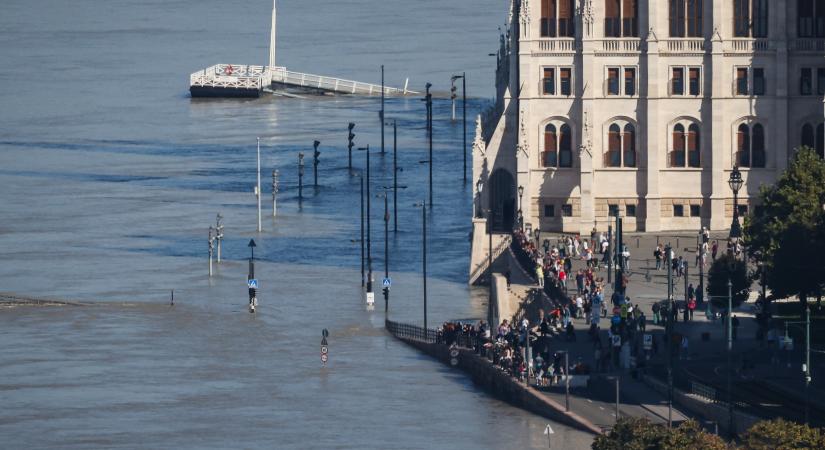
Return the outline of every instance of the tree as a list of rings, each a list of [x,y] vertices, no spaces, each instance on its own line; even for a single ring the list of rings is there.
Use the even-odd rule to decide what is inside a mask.
[[[592,450],[645,450],[649,449],[666,450],[723,450],[729,447],[716,436],[705,432],[695,421],[688,421],[676,428],[668,428],[663,425],[651,424],[647,419],[637,418],[625,418],[618,421],[615,427],[607,434],[597,436],[592,445]]]
[[[825,444],[825,437],[818,429],[809,427],[805,425],[787,421],[780,419],[770,421],[762,421],[753,425],[742,437],[743,450],[780,450],[803,449],[821,449]]]
[[[809,296],[821,294],[825,281],[825,230],[825,210],[825,161],[808,147],[801,147],[795,155],[789,167],[772,186],[763,186],[760,193],[762,207],[746,221],[745,228],[746,241],[750,249],[762,255],[768,271],[770,288],[776,297],[799,296],[804,311]]]
[[[718,259],[714,260],[708,272],[708,284],[707,289],[708,295],[715,307],[727,308],[727,299],[729,291],[728,286],[728,279],[732,282],[733,299],[732,300],[734,309],[748,298],[751,283],[747,273],[747,268],[744,261],[739,260],[727,253],[723,253]]]

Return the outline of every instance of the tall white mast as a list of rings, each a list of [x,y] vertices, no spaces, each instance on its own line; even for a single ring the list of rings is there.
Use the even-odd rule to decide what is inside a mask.
[[[273,4],[271,24],[271,31],[269,53],[269,65],[270,69],[275,67],[276,59],[275,60],[276,52],[276,17],[277,13],[276,4],[276,0],[273,0]]]

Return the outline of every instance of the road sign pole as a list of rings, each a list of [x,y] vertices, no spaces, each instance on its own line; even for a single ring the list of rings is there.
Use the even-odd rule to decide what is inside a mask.
[[[260,232],[262,231],[261,200],[261,170],[260,147],[260,139],[258,136],[257,141],[257,183],[256,188],[257,210],[257,231]]]

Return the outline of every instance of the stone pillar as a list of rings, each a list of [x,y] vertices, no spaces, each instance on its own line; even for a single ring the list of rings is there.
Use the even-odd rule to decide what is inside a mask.
[[[709,75],[706,67],[706,74],[712,78],[711,122],[710,126],[712,147],[711,152],[711,215],[710,226],[711,230],[723,230],[729,228],[729,224],[725,216],[725,201],[729,196],[729,189],[727,185],[727,168],[732,163],[730,143],[726,138],[725,129],[730,126],[724,112],[725,99],[732,95],[730,83],[724,82],[731,77],[725,77],[725,69],[723,49],[723,43],[721,35],[727,27],[724,22],[723,7],[729,4],[722,2],[713,2],[713,33],[711,41],[711,69]]]
[[[789,107],[788,97],[795,84],[790,82],[788,71],[788,57],[787,8],[774,8],[773,15],[776,25],[769,31],[772,39],[771,45],[776,47],[776,60],[774,65],[776,84],[774,118],[775,122],[771,124],[774,131],[774,137],[766,147],[774,150],[775,179],[786,169],[793,151],[791,142],[789,138],[789,129],[795,129],[798,125],[788,123]],[[766,161],[769,167],[772,162]]]
[[[595,223],[595,215],[593,193],[593,153],[592,136],[596,129],[593,122],[595,99],[598,94],[597,87],[601,84],[593,81],[602,79],[595,69],[595,43],[593,39],[600,28],[595,17],[604,17],[600,14],[601,5],[586,1],[585,15],[580,22],[577,32],[582,47],[579,79],[581,88],[581,115],[579,119],[580,128],[578,147],[580,170],[580,217],[579,225],[576,230],[583,235],[589,235]]]
[[[644,165],[646,169],[647,181],[645,201],[645,214],[644,229],[648,232],[657,232],[662,230],[661,215],[660,171],[665,165],[662,160],[668,151],[660,145],[662,135],[659,120],[659,104],[667,85],[667,79],[661,86],[659,78],[659,43],[656,31],[655,25],[651,25],[647,40],[647,55],[645,67],[646,91],[646,115],[644,119],[646,134],[646,139]],[[651,24],[658,24],[658,2],[648,2],[648,16]]]

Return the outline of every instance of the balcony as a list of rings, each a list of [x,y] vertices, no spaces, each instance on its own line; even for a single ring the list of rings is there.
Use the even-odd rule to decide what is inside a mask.
[[[603,54],[633,54],[638,53],[642,50],[641,41],[639,38],[609,38],[596,41],[595,47],[596,53]]]
[[[723,41],[723,48],[725,53],[742,54],[765,52],[771,51],[770,41],[765,38],[736,38]]]
[[[705,53],[706,49],[705,39],[701,38],[677,38],[660,41],[659,53],[666,53],[679,55],[692,54],[701,54]]]
[[[793,52],[806,53],[821,53],[825,52],[825,39],[805,38],[791,40],[789,43],[789,50]]]
[[[542,38],[542,39],[532,41],[530,46],[531,52],[534,55],[545,53],[546,54],[572,54],[576,52],[579,46],[574,38]]]

